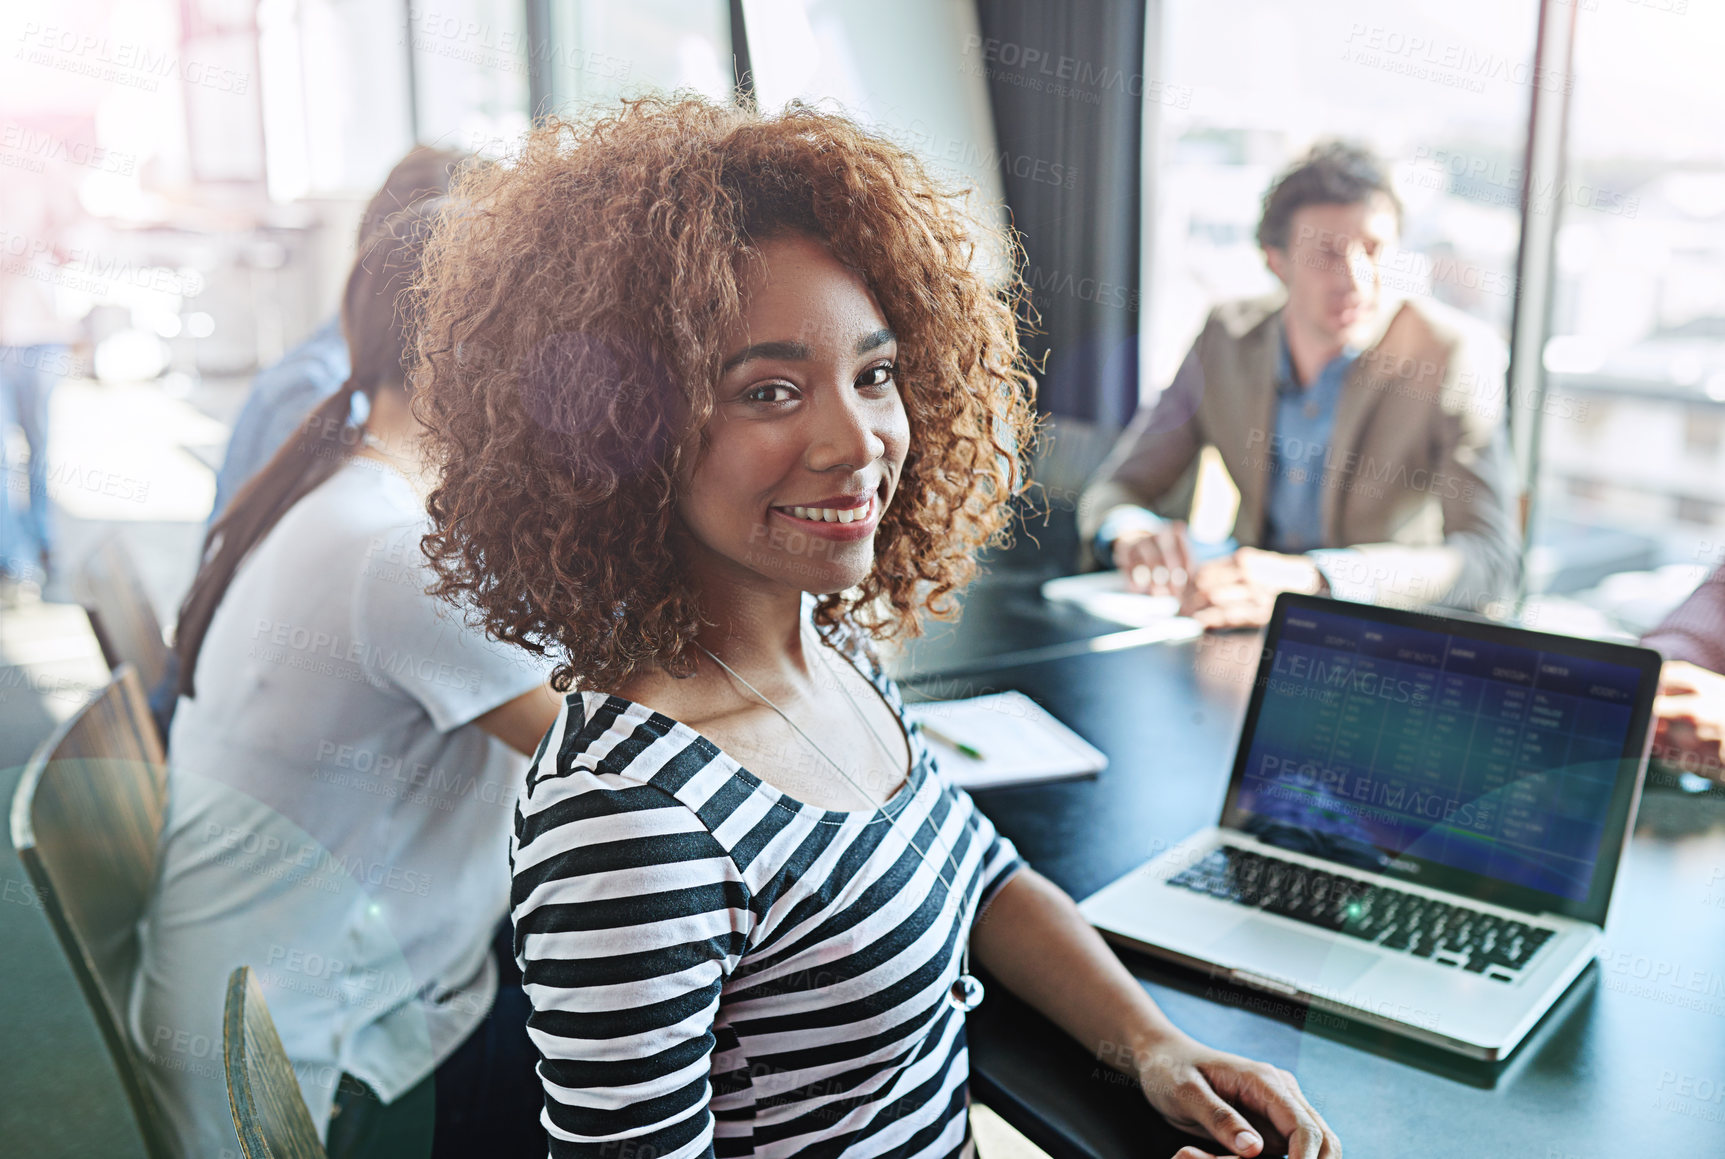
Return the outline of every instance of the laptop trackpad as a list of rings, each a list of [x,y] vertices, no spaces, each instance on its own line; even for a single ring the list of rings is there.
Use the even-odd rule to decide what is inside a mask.
[[[1222,937],[1208,951],[1218,963],[1297,983],[1309,989],[1315,986],[1331,988],[1348,986],[1378,962],[1377,955],[1348,946],[1337,940],[1274,927],[1267,923],[1248,921]]]

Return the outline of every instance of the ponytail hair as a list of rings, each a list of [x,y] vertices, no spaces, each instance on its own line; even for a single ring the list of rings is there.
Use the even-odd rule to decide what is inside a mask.
[[[208,628],[242,561],[294,505],[336,473],[364,441],[364,420],[352,420],[354,397],[362,394],[369,405],[380,389],[405,384],[410,342],[402,295],[418,275],[430,226],[447,201],[441,197],[424,200],[392,216],[365,242],[345,285],[340,322],[353,366],[349,377],[337,391],[310,412],[297,431],[241,490],[205,538],[201,565],[180,608],[174,647],[180,666],[176,694],[195,699],[194,669]]]

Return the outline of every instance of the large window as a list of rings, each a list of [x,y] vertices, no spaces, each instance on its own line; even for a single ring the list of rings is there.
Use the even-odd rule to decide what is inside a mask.
[[[1518,232],[1516,182],[1526,134],[1530,85],[1553,79],[1535,75],[1531,65],[1538,17],[1536,0],[1456,0],[1452,3],[1388,5],[1372,0],[1310,0],[1294,5],[1238,0],[1162,0],[1159,96],[1146,108],[1151,200],[1145,394],[1158,392],[1176,369],[1210,308],[1222,300],[1265,292],[1275,285],[1254,238],[1264,192],[1277,172],[1318,139],[1337,136],[1367,143],[1389,164],[1407,212],[1400,251],[1385,262],[1385,290],[1391,294],[1433,297],[1479,316],[1508,337]]]
[[[413,143],[404,11],[401,5],[320,0],[260,0],[257,13],[267,171],[270,197],[279,202],[328,197],[367,197]]]
[[[1003,166],[1015,161],[998,149],[984,80],[979,71],[968,67],[980,35],[974,0],[881,0],[862,6],[850,0],[743,0],[758,99],[763,108],[775,109],[794,99],[845,112],[910,149],[949,187],[971,189],[970,213],[994,225],[1004,220]],[[988,251],[978,253],[978,266],[991,271],[1004,271],[1005,254]]]
[[[414,130],[419,142],[488,153],[505,151],[508,143],[518,139],[528,126],[530,75],[534,56],[550,61],[549,46],[530,42],[523,5],[517,0],[445,0],[436,4],[413,4],[408,7],[407,34],[411,48]]]
[[[1579,591],[1622,569],[1673,565],[1667,581],[1649,597],[1669,601],[1693,583],[1697,571],[1725,551],[1725,222],[1725,88],[1718,80],[1719,50],[1725,46],[1725,7],[1689,0],[1599,0],[1583,4],[1578,19],[1568,173],[1555,187],[1535,191],[1540,211],[1559,214],[1554,313],[1544,359],[1548,374],[1535,536],[1535,581],[1552,591]]]
[[[730,22],[726,0],[633,0],[622,4],[596,0],[558,0],[546,6],[550,16],[549,40],[543,51],[552,110],[567,110],[637,92],[692,89],[720,101],[729,100],[733,90]]]

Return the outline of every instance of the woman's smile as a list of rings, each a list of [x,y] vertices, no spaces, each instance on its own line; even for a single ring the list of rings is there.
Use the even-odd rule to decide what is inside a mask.
[[[810,535],[841,541],[855,541],[871,537],[877,528],[883,509],[882,495],[885,485],[884,481],[876,491],[845,496],[833,496],[806,504],[776,505],[769,508],[770,513]]]

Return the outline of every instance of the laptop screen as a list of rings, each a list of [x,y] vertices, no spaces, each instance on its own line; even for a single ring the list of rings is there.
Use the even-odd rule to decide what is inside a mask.
[[[1647,650],[1328,600],[1284,597],[1269,629],[1223,822],[1270,843],[1528,909],[1602,918],[1641,764],[1658,657]]]

